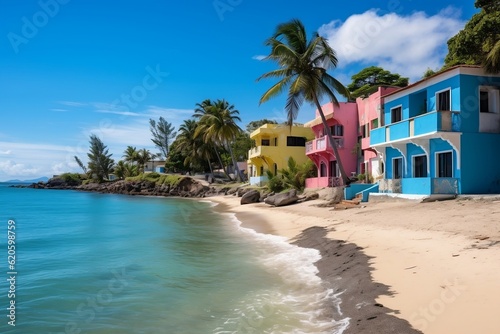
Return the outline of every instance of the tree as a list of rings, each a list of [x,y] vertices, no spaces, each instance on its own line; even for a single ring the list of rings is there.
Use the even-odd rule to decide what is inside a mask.
[[[231,145],[231,147],[234,153],[234,156],[240,161],[245,160],[245,162],[248,158],[248,151],[251,149],[252,145],[252,141],[250,138],[249,133],[245,132],[240,132],[237,136],[234,141]]]
[[[152,160],[153,156],[150,151],[144,148],[137,151],[137,153],[136,160],[138,168],[141,173],[144,173],[145,167],[145,166],[147,163],[147,162]]]
[[[168,156],[170,143],[176,136],[175,127],[173,127],[171,123],[167,122],[163,117],[160,117],[158,122],[150,118],[150,130],[153,137],[152,141],[160,151],[162,155],[166,158]]]
[[[448,40],[448,54],[445,59],[445,68],[460,64],[483,65],[487,72],[494,73],[500,72],[500,3],[496,0],[476,0],[475,7],[481,9],[479,13],[475,14],[466,24],[464,29]]]
[[[251,133],[263,125],[268,124],[277,124],[277,121],[273,120],[265,119],[261,119],[263,120],[252,121],[246,125],[246,130],[249,133]]]
[[[351,98],[363,97],[363,98],[367,97],[374,92],[381,86],[391,86],[404,87],[408,85],[409,78],[402,77],[398,74],[394,74],[380,67],[372,66],[364,69],[351,77],[352,81],[347,87],[351,94]]]
[[[211,163],[212,154],[213,150],[209,142],[205,142],[201,136],[195,136],[198,123],[193,119],[183,121],[179,128],[179,134],[176,139],[176,148],[182,152],[184,152],[185,157],[183,162],[186,167],[197,166],[201,166],[205,164],[200,161],[202,160],[206,160],[211,173],[213,173]]]
[[[89,141],[90,145],[90,149],[87,155],[89,160],[88,165],[88,169],[90,176],[99,182],[103,182],[104,180],[108,180],[109,175],[113,170],[114,160],[110,157],[113,155],[109,153],[107,148],[97,135],[92,134]]]
[[[198,119],[197,128],[195,132],[196,137],[201,139],[208,147],[213,149],[220,166],[223,170],[227,178],[231,179],[231,178],[225,164],[224,164],[219,150],[226,150],[222,145],[213,138],[207,138],[204,136],[199,137],[203,130],[198,130],[198,128],[202,129],[207,125],[201,122],[201,120],[206,115],[214,112],[213,108],[214,104],[210,99],[206,99],[200,103],[197,103],[193,117]]]
[[[438,70],[434,70],[429,67],[428,67],[426,71],[424,72],[423,77],[423,78],[427,78],[437,73]]]
[[[79,166],[83,171],[86,175],[87,173],[87,169],[85,165],[83,163],[79,158],[78,156],[74,156],[75,161],[76,161]]]
[[[346,97],[350,96],[349,91],[337,80],[326,72],[330,69],[337,66],[337,58],[335,52],[328,44],[326,39],[315,33],[308,43],[304,25],[297,19],[277,26],[275,33],[264,43],[271,48],[271,53],[265,59],[276,61],[279,65],[279,69],[263,74],[258,80],[265,78],[281,78],[278,82],[269,89],[260,99],[261,104],[276,96],[288,88],[288,94],[285,109],[288,115],[288,124],[291,126],[302,104],[306,101],[314,104],[318,110],[338,164],[344,185],[348,185],[350,181],[343,167],[336,142],[333,138],[320,103],[320,97],[327,96],[333,104],[338,105],[338,100],[334,93],[336,91]]]
[[[127,177],[132,177],[138,175],[139,173],[138,169],[136,164],[133,164],[129,162],[125,162],[121,160],[119,160],[114,169],[114,173],[119,179],[123,179]]]
[[[137,147],[127,146],[126,151],[125,149],[123,157],[125,161],[125,162],[134,163],[138,162],[137,161],[137,156],[138,152],[136,148]]]
[[[238,167],[231,145],[235,140],[238,134],[242,132],[241,128],[236,123],[236,121],[241,121],[239,115],[239,111],[235,109],[233,105],[224,100],[218,100],[205,106],[205,113],[200,117],[199,124],[196,131],[195,136],[202,135],[202,138],[206,141],[211,141],[227,149],[231,157],[236,174],[239,179],[243,181],[244,177]]]

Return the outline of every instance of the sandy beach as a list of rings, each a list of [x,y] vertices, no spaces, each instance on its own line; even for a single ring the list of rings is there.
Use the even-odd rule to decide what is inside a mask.
[[[420,203],[413,201],[399,201],[363,203],[353,208],[343,210],[316,206],[324,200],[316,200],[278,208],[271,207],[263,203],[240,205],[240,198],[233,196],[210,197],[210,201],[220,203],[219,211],[235,213],[244,227],[252,228],[262,233],[270,233],[286,237],[291,242],[303,247],[312,247],[320,250],[322,258],[317,264],[319,275],[327,285],[343,293],[341,308],[343,315],[351,318],[349,327],[344,333],[427,333],[431,334],[460,333],[500,333],[500,318],[498,312],[500,301],[500,201],[495,198],[484,199],[459,199],[440,202]],[[332,317],[337,318],[336,310],[332,310]]]

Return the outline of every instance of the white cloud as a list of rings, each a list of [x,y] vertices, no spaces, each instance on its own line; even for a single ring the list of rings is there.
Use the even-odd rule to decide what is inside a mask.
[[[414,79],[420,79],[427,68],[436,68],[441,67],[443,59],[447,52],[447,40],[458,32],[465,23],[459,19],[460,13],[451,6],[434,15],[430,16],[422,12],[416,12],[407,16],[403,16],[393,13],[382,15],[376,10],[370,10],[363,13],[350,16],[345,22],[334,21],[320,27],[319,33],[327,38],[331,46],[336,50],[339,61],[339,67],[344,67],[352,63],[358,63],[381,66],[386,69]]]
[[[74,161],[74,155],[86,155],[88,145],[74,146],[76,147],[40,143],[0,142],[0,152],[11,151],[10,159],[6,161],[0,161],[0,181],[19,178],[24,179],[35,177],[46,176],[50,177],[54,174],[60,174],[54,172],[54,166],[58,164],[69,166],[66,172],[79,171]]]
[[[86,106],[88,104],[86,103],[70,101],[58,101],[59,104],[67,106],[76,107]]]
[[[53,108],[51,109],[50,110],[50,111],[59,112],[66,112],[69,110],[65,109]]]
[[[11,150],[8,150],[4,151],[0,151],[0,155],[9,155],[13,152]]]
[[[252,59],[260,61],[264,60],[267,56],[263,55],[256,55],[252,57]]]
[[[5,161],[0,161],[0,175],[4,174],[8,175],[12,177],[21,176],[32,176],[37,175],[40,169],[35,168],[30,165],[26,165],[21,163],[17,163],[11,160]],[[4,179],[7,180],[7,178]]]

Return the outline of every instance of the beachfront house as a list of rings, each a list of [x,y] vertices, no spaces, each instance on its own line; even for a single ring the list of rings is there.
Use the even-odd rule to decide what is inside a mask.
[[[358,97],[356,100],[359,128],[357,148],[360,151],[358,157],[358,170],[359,174],[364,175],[364,182],[370,182],[377,181],[383,177],[384,168],[381,157],[376,150],[370,147],[370,131],[384,125],[383,120],[383,106],[384,100],[383,96],[400,88],[398,87],[378,87],[377,91],[366,97]]]
[[[478,66],[456,66],[393,92],[384,96],[382,124],[370,131],[370,146],[378,152],[385,163],[385,173],[379,184],[379,192],[388,193],[417,194],[421,195],[440,194],[500,193],[500,150],[500,75],[488,75]]]
[[[337,106],[331,103],[325,104],[322,108],[329,127],[338,147],[340,158],[343,164],[345,172],[351,177],[357,174],[357,156],[358,118],[357,105],[353,102],[342,102]],[[316,111],[315,119],[303,125],[310,128],[314,133],[314,139],[306,143],[306,156],[313,161],[317,169],[317,177],[306,179],[305,188],[333,187],[341,184],[339,169],[337,159],[334,154],[326,133],[323,123],[318,111]]]
[[[310,128],[297,125],[290,126],[282,124],[264,124],[250,134],[250,138],[255,142],[255,146],[249,150],[248,169],[249,181],[251,185],[262,185],[268,181],[266,171],[269,170],[275,175],[282,169],[287,168],[288,158],[292,157],[298,164],[302,164],[306,162],[305,147],[306,141],[314,137]]]

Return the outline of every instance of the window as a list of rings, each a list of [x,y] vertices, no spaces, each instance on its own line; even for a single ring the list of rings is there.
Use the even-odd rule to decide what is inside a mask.
[[[263,176],[264,174],[264,167],[262,166],[260,166],[260,172],[259,176]]]
[[[420,156],[415,156],[413,159],[413,176],[416,178],[423,177],[427,177],[427,157],[426,155],[422,155]]]
[[[482,113],[500,113],[500,87],[496,86],[480,86],[479,97],[479,111]]]
[[[391,123],[395,123],[401,121],[402,119],[402,108],[400,105],[399,107],[391,108]]]
[[[287,136],[287,146],[298,146],[305,147],[306,140],[303,137]]]
[[[327,176],[326,167],[326,165],[322,162],[321,161],[320,168],[320,177],[324,177]]]
[[[438,153],[437,156],[437,169],[436,171],[437,177],[453,177],[453,165],[452,152],[444,152],[442,153]]]
[[[489,107],[489,95],[488,91],[480,91],[480,112],[485,113],[490,112]]]
[[[402,178],[402,174],[403,168],[402,169],[403,163],[403,162],[402,158],[394,158],[393,161],[393,179],[400,179]]]
[[[379,124],[379,120],[377,119],[375,119],[371,121],[371,128],[374,129],[378,128]]]
[[[338,170],[338,166],[337,161],[330,161],[330,176],[334,177],[338,177],[340,174]]]
[[[360,133],[362,138],[368,138],[367,133],[369,133],[369,131],[367,131],[368,127],[368,125],[362,125],[360,128]]]
[[[343,125],[335,125],[330,127],[332,135],[333,136],[343,136]]]
[[[437,111],[450,111],[451,107],[450,90],[448,90],[437,93],[437,99],[436,103],[437,107]]]
[[[268,139],[262,139],[261,142],[261,146],[270,146],[270,140]]]
[[[274,139],[274,146],[278,146],[278,139],[276,136]]]
[[[274,175],[277,175],[278,173],[278,167],[276,163],[274,163]]]

